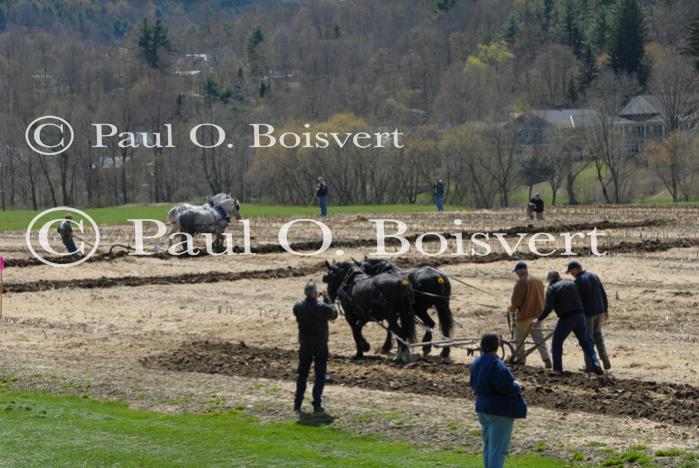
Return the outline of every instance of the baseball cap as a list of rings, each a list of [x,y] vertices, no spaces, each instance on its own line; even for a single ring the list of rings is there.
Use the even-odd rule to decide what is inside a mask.
[[[523,261],[518,261],[514,267],[513,266],[512,272],[516,272],[518,270],[522,269],[526,269],[528,268],[527,264]]]
[[[579,261],[574,260],[572,261],[570,261],[567,265],[566,273],[570,273],[571,270],[575,268],[581,268],[582,270],[582,266]]]

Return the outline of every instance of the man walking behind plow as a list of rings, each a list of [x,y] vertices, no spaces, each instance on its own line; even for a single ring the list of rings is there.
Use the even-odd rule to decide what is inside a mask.
[[[526,360],[524,348],[526,338],[530,333],[535,343],[539,345],[537,349],[546,368],[552,368],[552,363],[545,345],[542,332],[539,323],[534,321],[540,315],[544,307],[544,285],[542,281],[528,274],[528,267],[525,262],[519,261],[512,270],[518,277],[512,293],[511,303],[508,313],[514,314],[514,333],[517,346],[513,360],[514,364],[525,364]]]

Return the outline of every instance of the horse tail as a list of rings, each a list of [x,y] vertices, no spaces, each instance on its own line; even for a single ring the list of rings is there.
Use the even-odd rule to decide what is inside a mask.
[[[413,306],[415,301],[415,294],[412,286],[407,279],[401,279],[399,283],[402,289],[401,300],[401,304],[399,304],[399,317],[401,321],[401,333],[406,341],[411,342],[411,343],[416,341],[416,329],[415,314]]]
[[[439,295],[444,296],[435,302],[435,306],[438,315],[441,331],[444,336],[450,337],[454,322],[453,315],[450,309],[450,304],[451,286],[447,275],[440,271],[436,281],[438,287]]]

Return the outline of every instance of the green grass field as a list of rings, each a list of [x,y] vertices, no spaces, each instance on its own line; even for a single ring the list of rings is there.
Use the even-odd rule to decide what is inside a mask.
[[[125,404],[100,402],[75,396],[53,396],[41,393],[25,392],[21,393],[0,393],[0,466],[304,466],[435,466],[481,466],[481,457],[450,451],[425,452],[412,445],[369,436],[358,436],[332,427],[305,425],[293,422],[280,424],[262,423],[238,410],[220,414],[190,414],[170,415],[129,409]],[[562,462],[534,455],[511,457],[509,467],[555,467],[568,465]]]
[[[99,225],[112,225],[127,224],[127,219],[155,219],[164,220],[168,211],[174,204],[137,205],[126,205],[104,208],[84,209]],[[314,206],[290,206],[245,204],[240,208],[244,217],[315,216],[319,215],[319,209]],[[414,212],[437,211],[433,205],[406,205],[357,205],[330,207],[330,213],[361,213],[374,214],[401,212]],[[0,211],[0,230],[25,230],[32,219],[38,212],[27,210],[15,210],[13,211]],[[446,209],[458,209],[453,206]]]
[[[168,211],[174,204],[166,204],[134,205],[125,205],[112,207],[84,209],[99,225],[117,225],[128,224],[127,219],[155,219],[164,220]],[[241,210],[244,217],[285,217],[318,216],[318,208],[314,206],[297,206],[275,205],[244,204]],[[436,208],[430,204],[400,204],[396,205],[354,205],[330,207],[330,213],[355,213],[376,214],[410,212],[435,212]],[[15,210],[11,211],[0,211],[0,231],[7,230],[25,230],[32,219],[38,212],[27,210]],[[516,205],[524,205],[527,201],[527,189],[523,188],[513,193],[512,202]],[[640,205],[669,205],[673,203],[669,200],[659,199],[652,199],[633,202]],[[541,191],[544,195],[545,202],[550,205],[551,197],[543,183],[535,186],[534,192]],[[466,210],[467,208],[452,205],[444,207],[447,211]],[[561,192],[558,205],[567,203],[565,194]],[[699,202],[685,202],[680,204],[695,204]]]

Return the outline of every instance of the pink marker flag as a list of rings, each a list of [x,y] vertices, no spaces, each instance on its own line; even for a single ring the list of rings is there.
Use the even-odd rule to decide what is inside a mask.
[[[5,266],[4,261],[4,257],[0,256],[0,270],[3,270]]]

